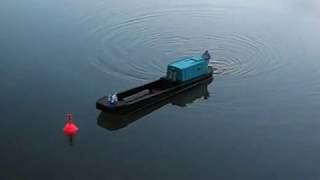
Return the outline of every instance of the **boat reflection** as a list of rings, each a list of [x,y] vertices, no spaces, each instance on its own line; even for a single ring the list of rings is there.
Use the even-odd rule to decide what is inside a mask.
[[[150,106],[141,110],[127,114],[119,114],[103,112],[100,113],[97,119],[97,123],[99,126],[104,128],[108,130],[117,130],[125,127],[131,123],[141,118],[166,105],[170,103],[174,105],[182,107],[186,107],[188,103],[189,104],[193,103],[196,99],[204,98],[205,99],[209,98],[208,86],[213,80],[213,78],[210,78],[202,83],[183,92],[156,104]]]

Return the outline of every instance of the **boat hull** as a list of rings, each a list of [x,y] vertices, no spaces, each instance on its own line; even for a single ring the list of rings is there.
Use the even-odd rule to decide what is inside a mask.
[[[172,84],[168,88],[162,89],[155,93],[135,99],[136,100],[125,102],[120,99],[124,99],[127,94],[134,92],[140,92],[146,89],[151,88],[161,81],[163,78],[159,80],[150,83],[124,92],[118,94],[120,101],[115,104],[109,104],[107,95],[101,98],[96,102],[96,108],[100,110],[105,112],[118,113],[124,114],[133,112],[138,111],[147,107],[154,104],[158,103],[187,90],[200,84],[204,81],[212,79],[213,72],[211,67],[209,67],[209,73],[198,77],[184,82]]]
[[[101,112],[97,119],[97,124],[101,127],[111,131],[116,130],[127,127],[130,124],[135,122],[149,114],[150,114],[166,105],[171,104],[174,106],[178,106],[183,108],[188,106],[188,104],[192,104],[195,100],[203,98],[204,99],[208,99],[210,95],[209,96],[208,85],[214,80],[211,77],[210,79],[203,81],[198,85],[183,92],[171,97],[167,99],[146,107],[138,111],[134,111],[133,113],[122,114],[116,113]]]

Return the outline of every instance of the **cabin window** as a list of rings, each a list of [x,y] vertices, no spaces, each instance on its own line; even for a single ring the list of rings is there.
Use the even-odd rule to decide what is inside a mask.
[[[176,81],[176,75],[177,75],[176,71],[173,71],[172,76],[172,80],[175,81]]]
[[[172,71],[168,69],[167,72],[167,79],[171,79],[172,75],[171,76],[172,73],[170,72]]]
[[[173,70],[169,70],[168,68],[167,74],[167,78],[173,81],[176,81],[177,76],[177,72]]]

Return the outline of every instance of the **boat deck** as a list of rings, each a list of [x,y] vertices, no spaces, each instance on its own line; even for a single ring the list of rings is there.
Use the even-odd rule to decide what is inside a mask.
[[[97,101],[96,106],[99,110],[114,112],[125,112],[130,111],[144,107],[156,102],[167,98],[173,95],[181,92],[187,89],[196,85],[202,81],[211,77],[212,77],[212,68],[208,67],[210,72],[207,74],[185,82],[174,82],[169,80],[165,78],[161,78],[153,82],[125,91],[121,92],[117,94],[118,98],[118,102],[113,104],[109,102],[107,96],[102,97]]]

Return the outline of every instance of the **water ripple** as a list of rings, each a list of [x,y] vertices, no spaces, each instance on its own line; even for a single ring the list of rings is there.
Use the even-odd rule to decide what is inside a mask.
[[[200,27],[205,23],[212,23],[222,21],[227,17],[230,11],[235,11],[235,8],[213,7],[205,7],[194,9],[190,7],[181,7],[156,11],[144,12],[133,15],[116,23],[112,22],[101,23],[95,26],[91,24],[92,28],[87,35],[88,38],[93,38],[98,39],[98,55],[89,59],[90,63],[100,71],[105,72],[109,75],[124,79],[131,79],[139,81],[149,81],[157,78],[165,73],[165,65],[177,57],[184,56],[196,55],[207,49],[212,53],[213,59],[210,63],[214,66],[216,76],[239,78],[246,78],[253,77],[276,70],[283,66],[281,59],[281,55],[276,43],[265,37],[245,34],[240,32],[225,32],[217,30],[213,31],[208,28]],[[85,18],[84,23],[94,19],[93,15]],[[200,29],[198,33],[195,33],[194,28]],[[101,18],[101,13],[97,13],[97,18]]]

